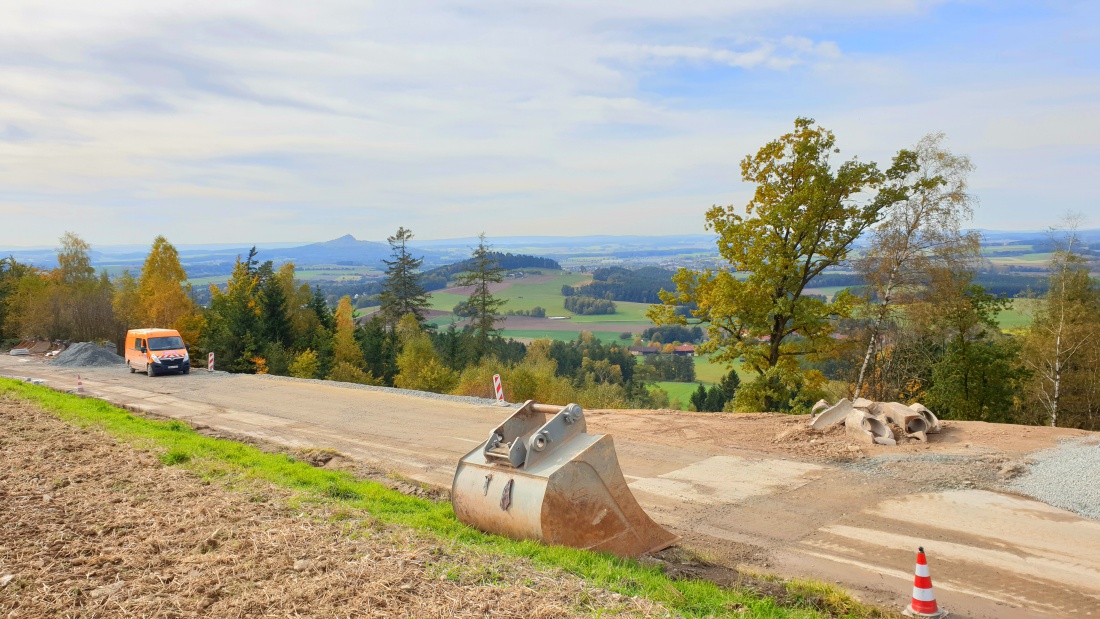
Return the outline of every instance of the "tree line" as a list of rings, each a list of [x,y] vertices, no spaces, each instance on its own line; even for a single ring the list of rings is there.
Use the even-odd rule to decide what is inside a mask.
[[[510,253],[490,252],[489,257],[499,268],[508,271],[524,268],[531,268],[553,270],[560,270],[561,266],[557,261],[548,258],[522,254],[514,255]],[[468,260],[431,269],[420,274],[421,285],[428,291],[438,290],[446,288],[455,276],[468,270],[469,266]]]
[[[566,298],[563,303],[566,310],[578,315],[597,315],[614,314],[617,310],[614,302],[608,299],[601,299],[585,296],[572,296]]]
[[[658,375],[634,372],[638,363],[621,344],[604,344],[587,332],[570,342],[537,340],[528,346],[499,336],[503,302],[492,294],[492,284],[502,281],[504,270],[483,236],[453,283],[472,290],[461,311],[470,318],[463,327],[453,323],[440,328],[427,321],[429,296],[422,282],[421,261],[408,250],[412,232],[402,227],[388,239],[392,252],[379,288],[378,309],[369,316],[357,316],[349,294],[332,306],[319,289],[295,278],[295,264],[263,261],[255,248],[237,259],[226,284],[209,286],[207,306],[197,304],[175,248],[163,237],[157,237],[139,274],[125,272],[113,278],[91,268],[90,245],[71,232],[62,237],[57,269],[41,270],[9,258],[0,260],[0,339],[10,342],[24,338],[83,341],[114,341],[120,346],[128,328],[163,327],[179,329],[194,356],[214,352],[218,369],[240,373],[268,374],[492,397],[492,374],[503,375],[506,395],[512,402],[530,399],[565,404],[573,401],[587,407],[668,407],[667,394],[648,385]]]
[[[618,301],[646,303],[660,303],[659,292],[673,287],[672,277],[673,272],[655,267],[646,267],[635,270],[619,267],[601,267],[593,271],[593,281],[581,286],[563,286],[562,295],[568,297],[579,296]]]

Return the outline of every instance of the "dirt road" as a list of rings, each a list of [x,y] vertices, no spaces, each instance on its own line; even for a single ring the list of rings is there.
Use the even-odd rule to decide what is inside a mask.
[[[842,433],[814,434],[804,428],[805,418],[776,415],[716,415],[669,412],[588,411],[589,432],[613,434],[625,474],[637,498],[656,520],[684,536],[685,544],[727,563],[788,575],[811,576],[845,585],[866,601],[900,608],[910,597],[915,547],[927,548],[939,602],[961,616],[1008,619],[1100,616],[1100,523],[1029,499],[999,491],[1001,471],[1064,438],[1085,437],[1087,432],[954,421],[930,443],[890,447],[849,445]],[[298,447],[327,446],[433,484],[448,486],[458,458],[477,445],[510,410],[293,380],[199,372],[153,379],[113,369],[88,371],[83,384],[92,395],[218,430]],[[34,361],[0,358],[0,374],[39,377],[58,388],[75,387],[75,371],[50,368]]]

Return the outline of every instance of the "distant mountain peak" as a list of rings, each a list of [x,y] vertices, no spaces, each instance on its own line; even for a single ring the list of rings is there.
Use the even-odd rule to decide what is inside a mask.
[[[326,244],[335,245],[353,244],[359,242],[354,236],[350,234],[345,235],[327,242]]]

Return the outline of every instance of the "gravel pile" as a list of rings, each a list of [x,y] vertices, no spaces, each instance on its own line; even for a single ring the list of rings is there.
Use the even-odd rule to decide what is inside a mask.
[[[50,365],[65,367],[108,367],[120,365],[126,363],[123,358],[101,346],[88,342],[80,342],[72,345],[54,359]]]
[[[497,404],[497,400],[470,396],[460,396],[380,386],[375,386],[316,379],[305,379],[265,374],[255,376],[262,379],[271,380],[293,381],[318,384],[389,393],[436,400],[440,400],[486,406]]]
[[[1097,482],[1100,477],[1100,443],[1093,437],[1064,442],[1057,447],[1031,455],[1035,462],[1028,472],[1009,485],[1011,489],[1039,500],[1050,505],[1068,510],[1089,518],[1100,520],[1100,486]]]

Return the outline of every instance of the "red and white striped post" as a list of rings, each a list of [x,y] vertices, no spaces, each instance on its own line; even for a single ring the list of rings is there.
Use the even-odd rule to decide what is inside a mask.
[[[78,374],[77,377],[77,382],[76,393],[79,394],[83,394],[85,393],[81,378]]]
[[[214,372],[214,352],[208,352],[208,364],[207,368],[209,372]]]
[[[947,611],[939,609],[935,598],[926,557],[923,547],[919,547],[916,562],[913,592],[910,605],[903,612],[905,616],[938,619],[948,616]]]
[[[497,400],[498,405],[505,405],[503,388],[501,378],[499,374],[495,374],[493,377],[493,381],[495,393]]]

